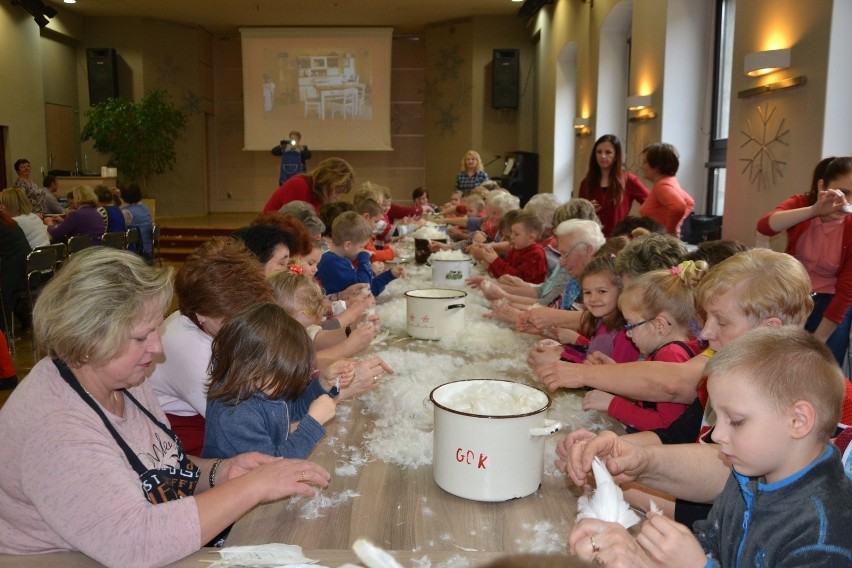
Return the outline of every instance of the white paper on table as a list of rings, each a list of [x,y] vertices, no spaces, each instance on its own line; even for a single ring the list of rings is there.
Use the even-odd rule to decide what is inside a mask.
[[[634,525],[640,521],[639,516],[632,510],[624,499],[622,491],[600,459],[596,456],[592,464],[592,469],[597,487],[591,496],[581,496],[578,500],[578,509],[577,520],[584,518],[591,518],[611,522],[617,522],[628,528]]]
[[[210,565],[213,568],[226,568],[230,566],[253,567],[269,567],[286,566],[290,567],[307,566],[314,568],[323,568],[317,565],[317,560],[310,559],[305,557],[300,546],[277,543],[273,544],[225,547],[218,551],[220,555],[220,560]]]

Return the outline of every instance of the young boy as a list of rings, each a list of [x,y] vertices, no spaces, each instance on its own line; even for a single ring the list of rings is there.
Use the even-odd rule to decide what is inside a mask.
[[[379,224],[384,218],[384,212],[381,204],[372,198],[364,198],[355,202],[355,211],[365,219],[369,224],[372,231],[372,235],[364,248],[371,254],[371,263],[382,262],[395,259],[395,255],[394,246],[385,243],[382,249],[378,250],[374,242],[376,238],[376,233],[379,228]]]
[[[529,212],[521,212],[515,219],[511,226],[510,249],[505,259],[500,258],[497,253],[491,247],[480,247],[479,254],[473,255],[487,265],[488,272],[496,278],[506,274],[516,276],[529,283],[539,284],[544,281],[547,270],[546,254],[543,247],[538,241],[543,229],[542,221],[536,214]]]
[[[852,482],[844,473],[837,449],[828,442],[839,419],[845,389],[843,376],[831,352],[824,344],[800,328],[785,326],[750,331],[715,355],[706,365],[709,391],[718,420],[712,437],[733,469],[722,493],[715,500],[708,519],[694,524],[694,537],[685,527],[660,515],[652,515],[635,542],[640,545],[621,558],[634,566],[649,557],[664,566],[694,567],[715,566],[852,566]],[[610,542],[603,534],[581,535],[591,527],[578,525],[571,538],[582,550],[589,542],[600,564],[624,551],[599,547],[595,542]],[[619,526],[607,526],[605,532],[624,530]]]
[[[340,214],[332,223],[332,241],[327,252],[323,254],[318,266],[316,277],[321,283],[327,294],[339,293],[355,283],[368,283],[374,296],[381,294],[387,284],[394,279],[406,275],[402,266],[385,271],[374,278],[370,260],[370,253],[363,249],[373,233],[369,223],[355,211]],[[353,267],[352,260],[356,261],[357,267]]]

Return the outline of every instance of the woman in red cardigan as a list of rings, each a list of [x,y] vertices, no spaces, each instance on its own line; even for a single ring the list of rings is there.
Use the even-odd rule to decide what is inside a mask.
[[[849,341],[850,325],[852,317],[852,217],[847,212],[852,206],[852,157],[822,159],[815,169],[810,194],[795,194],[759,220],[757,228],[760,233],[770,236],[787,231],[786,252],[799,260],[805,266],[811,279],[814,295],[814,308],[804,327],[828,345],[842,366]]]
[[[264,207],[262,212],[278,211],[283,205],[297,200],[306,202],[312,205],[317,215],[323,204],[339,201],[341,194],[349,193],[353,186],[354,172],[351,166],[343,159],[334,157],[323,160],[310,174],[301,174],[293,176],[286,181],[272,194]]]
[[[588,172],[580,184],[578,196],[592,202],[595,206],[595,210],[601,222],[604,236],[608,238],[612,236],[613,230],[617,223],[629,214],[633,202],[644,203],[648,196],[649,191],[636,176],[623,168],[623,156],[621,143],[617,135],[607,134],[600,137],[595,143],[590,157]]]

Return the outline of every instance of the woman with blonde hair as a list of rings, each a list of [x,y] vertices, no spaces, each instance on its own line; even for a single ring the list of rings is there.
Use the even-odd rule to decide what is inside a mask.
[[[304,201],[312,205],[317,214],[324,203],[338,202],[340,195],[351,192],[354,182],[354,172],[350,164],[341,158],[332,157],[324,160],[318,164],[317,168],[308,174],[301,174],[291,177],[274,192],[264,207],[262,212],[277,211],[284,205],[295,200]]]
[[[93,246],[101,243],[102,236],[105,231],[106,225],[103,217],[97,209],[98,201],[93,189],[88,186],[75,186],[72,191],[73,198],[77,208],[71,212],[57,225],[49,218],[45,219],[45,223],[49,223],[47,229],[52,241],[64,241],[73,236],[80,235],[88,235],[91,239]]]
[[[49,355],[37,363],[0,411],[0,487],[0,554],[31,554],[76,550],[107,566],[164,566],[193,553],[258,504],[297,494],[313,496],[312,485],[326,487],[330,473],[309,461],[278,459],[258,453],[239,454],[230,459],[189,457],[171,429],[144,373],[163,346],[157,329],[172,298],[172,269],[151,267],[136,254],[104,247],[92,247],[73,256],[44,289],[34,310],[34,333]]]
[[[0,207],[15,220],[24,232],[31,248],[48,245],[50,240],[45,223],[32,210],[29,202],[24,191],[19,188],[8,188],[0,192]]]
[[[475,150],[468,150],[464,155],[461,164],[461,170],[457,176],[455,189],[462,191],[465,194],[474,188],[480,186],[489,179],[488,175],[485,171],[480,155]]]

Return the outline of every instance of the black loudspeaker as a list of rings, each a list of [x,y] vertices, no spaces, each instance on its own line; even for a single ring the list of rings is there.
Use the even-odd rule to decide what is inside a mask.
[[[519,197],[521,208],[525,205],[533,195],[538,194],[538,153],[515,151],[503,153],[505,160],[502,181],[502,186],[513,194]]]
[[[89,104],[92,106],[118,96],[117,54],[114,48],[90,48],[86,50],[87,56],[88,82],[89,92]]]
[[[492,107],[496,109],[505,108],[517,108],[519,104],[519,49],[494,49],[492,61]]]

